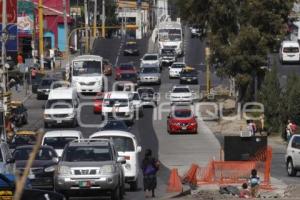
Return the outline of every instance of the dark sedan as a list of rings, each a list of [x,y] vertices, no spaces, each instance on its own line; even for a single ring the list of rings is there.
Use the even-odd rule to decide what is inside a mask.
[[[198,84],[198,74],[196,70],[192,68],[187,68],[189,69],[183,69],[180,75],[180,84],[188,83],[193,84]]]
[[[37,98],[38,100],[43,99],[47,99],[47,98],[49,94],[51,89],[58,87],[59,87],[58,84],[52,84],[55,82],[59,80],[52,78],[45,78],[43,79],[42,79],[37,89]]]
[[[129,128],[124,121],[120,120],[109,119],[105,124],[104,126],[99,129],[99,131],[115,130],[124,131],[128,131],[129,129]]]
[[[28,177],[30,181],[33,188],[38,189],[53,189],[54,184],[53,182],[54,172],[56,168],[56,166],[58,162],[58,155],[57,155],[55,150],[50,146],[41,146],[36,156],[32,166],[30,170],[30,173]],[[13,159],[15,162],[17,170],[22,174],[25,168],[26,164],[31,152],[32,152],[33,146],[31,145],[25,145],[27,146],[23,146],[17,147],[13,153]]]

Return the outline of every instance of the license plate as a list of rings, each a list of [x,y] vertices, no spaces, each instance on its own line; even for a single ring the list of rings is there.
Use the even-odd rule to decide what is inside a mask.
[[[182,130],[187,130],[187,127],[182,127]]]
[[[35,179],[36,178],[34,174],[29,174],[28,177],[30,179]]]
[[[59,124],[62,123],[62,120],[57,120],[58,125]]]
[[[189,82],[192,80],[190,79],[186,80]]]
[[[87,188],[91,187],[91,182],[89,181],[80,181],[79,183],[79,187],[83,188]]]

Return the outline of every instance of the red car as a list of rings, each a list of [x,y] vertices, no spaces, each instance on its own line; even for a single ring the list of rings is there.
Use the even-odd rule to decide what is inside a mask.
[[[126,73],[137,73],[136,68],[132,65],[134,64],[128,63],[124,64],[120,64],[120,66],[116,67],[115,72],[115,79],[118,80],[120,79],[121,75],[121,74]]]
[[[95,96],[94,103],[94,109],[93,109],[95,114],[103,113],[102,112],[102,106],[104,95],[103,93],[99,93]]]
[[[190,109],[175,109],[174,111],[170,113],[168,117],[167,124],[168,131],[170,134],[175,133],[192,133],[196,134],[198,126],[196,116],[194,115]]]

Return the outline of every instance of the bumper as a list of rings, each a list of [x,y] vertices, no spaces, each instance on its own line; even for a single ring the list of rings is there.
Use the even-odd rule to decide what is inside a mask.
[[[79,93],[97,93],[101,92],[102,86],[100,85],[95,86],[97,85],[93,86],[89,86],[89,87],[82,86],[78,86],[76,87],[76,91]]]
[[[169,76],[175,78],[176,78],[180,77],[180,73],[169,73]]]
[[[113,174],[115,175],[107,176],[93,176],[84,178],[84,177],[79,178],[77,177],[63,177],[59,176],[55,178],[55,190],[60,191],[67,191],[92,190],[112,190],[118,186],[118,174]],[[85,184],[89,185],[87,186],[81,186]]]
[[[157,84],[161,82],[161,80],[159,79],[149,79],[147,80],[139,80],[138,83],[139,85],[146,84],[153,84],[153,83]]]
[[[180,82],[189,83],[198,83],[198,79],[192,79],[194,78],[188,79],[189,78],[185,79],[180,79]]]
[[[54,182],[53,175],[50,177],[51,176],[47,177],[37,177],[33,179],[30,179],[30,183],[33,189],[44,189],[48,190],[49,189],[53,189],[54,187]]]
[[[63,118],[65,119],[44,119],[44,122],[48,124],[49,125],[58,125],[69,124],[69,125],[73,124],[75,119],[73,118],[68,118],[70,119]]]
[[[170,100],[171,104],[187,104],[185,103],[192,104],[193,102],[193,100],[191,99],[172,99]]]
[[[190,126],[185,128],[178,126],[171,126],[173,125],[169,126],[170,133],[196,133],[197,131],[197,126]]]

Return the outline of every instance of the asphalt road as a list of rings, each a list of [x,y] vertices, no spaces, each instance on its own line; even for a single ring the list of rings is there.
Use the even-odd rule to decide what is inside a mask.
[[[185,172],[191,163],[197,163],[204,167],[212,158],[218,159],[220,147],[219,142],[205,124],[199,119],[199,127],[197,135],[169,135],[166,130],[166,117],[169,108],[167,106],[159,119],[153,109],[145,109],[143,118],[135,122],[130,131],[137,137],[138,141],[144,150],[148,148],[152,149],[155,157],[159,158],[162,165],[158,177],[157,197],[162,197],[166,195],[166,187],[170,170],[175,167],[179,169],[180,173]],[[93,53],[100,55],[109,60],[115,65],[122,63],[132,62],[138,67],[142,55],[147,52],[148,46],[148,37],[139,41],[140,55],[136,57],[132,56],[124,57],[122,53],[122,47],[125,42],[119,39],[96,40],[93,49]],[[191,39],[188,28],[185,31],[185,55],[182,59],[189,65],[197,68],[199,77],[199,85],[190,86],[199,94],[201,86],[205,85],[204,43],[197,39]],[[46,101],[37,101],[34,94],[26,103],[29,114],[29,123],[25,128],[35,129],[43,127],[43,111],[42,107]],[[274,164],[272,170],[276,178],[282,179],[287,183],[293,183],[297,182],[298,178],[290,178],[283,174],[284,169],[282,154],[283,148],[281,147],[274,151]],[[168,70],[165,68],[162,73],[162,82],[161,86],[154,86],[155,90],[160,93],[163,98],[173,85],[179,84],[179,81],[175,79],[169,80],[168,75]],[[81,113],[81,118],[84,123],[98,125],[101,121],[100,116],[93,113],[92,106],[85,106]],[[127,200],[140,200],[145,198],[142,189],[142,177],[140,176],[139,190],[135,192],[127,191],[125,198]],[[96,128],[82,127],[76,129],[81,130],[86,138],[98,129]],[[299,72],[296,66],[280,66],[279,74],[285,74],[294,69]],[[218,78],[212,69],[213,85],[222,84],[227,84],[227,80],[222,80]],[[92,103],[92,97],[87,96],[82,102],[87,103]],[[114,81],[114,75],[108,79],[109,87]],[[160,103],[168,102],[168,99],[162,98]],[[143,151],[140,156],[142,159]]]

